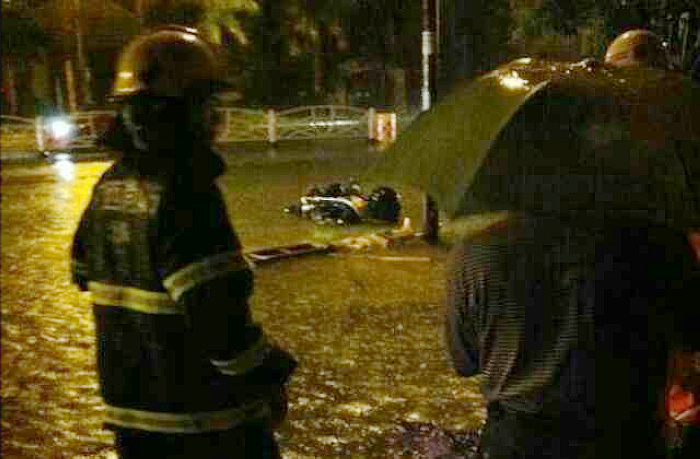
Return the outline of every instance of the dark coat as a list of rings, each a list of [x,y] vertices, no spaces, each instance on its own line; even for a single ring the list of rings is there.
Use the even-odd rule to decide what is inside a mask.
[[[98,366],[108,425],[166,433],[189,433],[231,429],[246,421],[266,419],[271,413],[270,398],[293,370],[294,362],[291,357],[266,340],[261,327],[252,322],[248,304],[253,287],[253,276],[228,217],[223,199],[214,181],[224,168],[221,160],[210,151],[195,155],[198,167],[163,161],[160,165],[153,161],[128,155],[117,161],[99,180],[76,233],[72,250],[72,278],[79,287],[92,293],[98,343]]]

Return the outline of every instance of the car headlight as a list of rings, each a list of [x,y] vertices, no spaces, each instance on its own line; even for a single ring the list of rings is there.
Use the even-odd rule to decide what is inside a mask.
[[[63,139],[68,138],[71,134],[74,128],[72,124],[67,119],[63,118],[53,118],[49,123],[49,129],[52,136],[57,139]]]

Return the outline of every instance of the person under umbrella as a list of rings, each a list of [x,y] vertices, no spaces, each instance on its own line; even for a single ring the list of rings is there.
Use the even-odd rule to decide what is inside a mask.
[[[455,220],[479,217],[495,222],[485,229],[464,234],[455,244],[448,268],[446,339],[454,367],[461,376],[483,375],[483,392],[489,409],[483,450],[491,458],[665,457],[663,404],[668,350],[678,344],[693,346],[699,335],[691,330],[700,320],[691,298],[697,298],[697,265],[685,234],[699,223],[697,181],[691,165],[698,152],[698,117],[689,117],[697,97],[681,78],[651,69],[615,69],[594,62],[558,63],[526,58],[508,64],[459,89],[414,124],[377,165],[372,176],[387,181],[411,181],[435,195],[441,208]]]

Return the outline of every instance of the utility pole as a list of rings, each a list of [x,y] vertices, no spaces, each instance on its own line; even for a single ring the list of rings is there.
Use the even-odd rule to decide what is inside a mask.
[[[143,28],[144,22],[144,0],[136,0],[135,3],[135,11],[138,21],[139,25],[139,29],[144,29]],[[140,34],[143,30],[138,30]]]
[[[421,0],[421,44],[422,66],[421,108],[421,112],[429,109],[435,96],[435,88],[437,60],[437,38],[436,29],[438,4],[439,0]]]
[[[437,68],[437,17],[439,9],[438,0],[421,0],[421,33],[422,67],[421,112],[429,110],[436,94]],[[439,243],[439,211],[436,201],[426,193],[423,197],[422,203],[423,217],[423,239],[432,246]]]
[[[82,77],[82,100],[84,104],[89,105],[93,104],[91,89],[91,74],[88,62],[85,53],[83,39],[82,22],[83,10],[81,0],[74,0],[75,13],[74,22],[76,41],[77,60],[80,73]]]

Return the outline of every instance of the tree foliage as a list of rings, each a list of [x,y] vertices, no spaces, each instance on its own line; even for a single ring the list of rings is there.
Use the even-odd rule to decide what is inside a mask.
[[[378,65],[400,65],[405,55],[398,44],[402,37],[408,36],[407,25],[417,23],[419,4],[408,0],[388,0],[384,2],[365,0],[265,0],[259,2],[257,12],[242,19],[243,26],[251,40],[252,45],[246,59],[246,93],[255,104],[271,105],[319,102],[336,87],[345,83],[351,62],[374,62]],[[418,38],[420,32],[417,28],[409,33]]]
[[[700,3],[695,0],[662,0],[651,2],[644,0],[543,0],[540,8],[531,15],[530,29],[542,33],[575,34],[578,27],[589,24],[593,21],[603,21],[609,39],[627,29],[638,27],[663,29],[665,24],[670,20],[677,20],[680,14],[684,12],[689,12],[697,18],[700,13]]]
[[[188,0],[161,0],[153,5],[144,13],[144,25],[151,26],[174,24],[188,26],[196,26],[204,19],[206,11],[201,4]]]
[[[31,54],[49,46],[51,43],[51,38],[37,23],[34,19],[23,13],[10,9],[2,8],[2,32],[0,35],[2,42],[1,44],[3,53],[20,55],[27,54]]]
[[[473,0],[469,2],[463,2],[459,0],[446,0],[442,14],[445,19],[445,29],[442,39],[440,61],[440,74],[441,82],[438,87],[440,93],[448,92],[457,81],[472,78],[479,74],[492,69],[507,58],[510,29],[510,2],[506,0]]]

